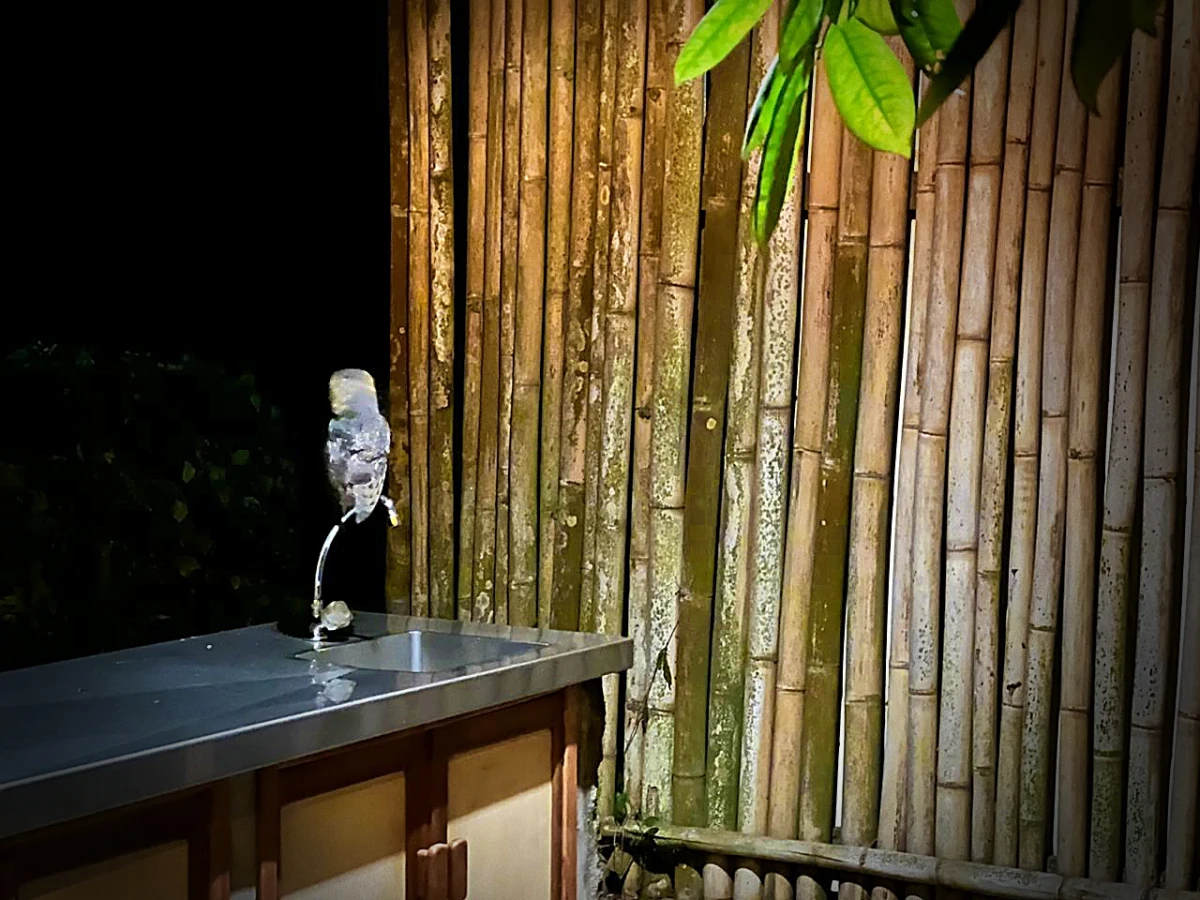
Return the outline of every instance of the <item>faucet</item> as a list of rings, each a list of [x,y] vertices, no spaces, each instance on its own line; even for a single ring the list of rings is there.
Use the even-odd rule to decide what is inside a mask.
[[[323,607],[321,600],[325,566],[332,543],[343,525],[354,516],[354,510],[350,510],[334,525],[324,541],[318,559],[314,580],[314,591],[312,605],[313,624],[312,633],[314,642],[320,642],[325,630],[332,631],[347,627],[354,616],[344,601],[335,601]]]

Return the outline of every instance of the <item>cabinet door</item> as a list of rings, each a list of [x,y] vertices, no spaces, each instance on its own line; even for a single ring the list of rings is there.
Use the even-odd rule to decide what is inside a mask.
[[[187,842],[177,841],[36,879],[21,886],[17,893],[18,900],[132,900],[139,897],[148,900],[187,900],[189,887],[188,867],[189,861]]]
[[[335,900],[352,897],[364,900],[394,900],[405,897],[406,791],[405,773],[399,772],[284,804],[280,811],[280,897],[296,900]]]
[[[258,900],[343,900],[398,900],[405,897],[411,851],[414,794],[419,794],[420,779],[412,774],[428,763],[428,741],[402,736],[362,744],[305,760],[280,769],[261,770],[258,777]]]
[[[220,782],[206,788],[155,799],[48,828],[0,842],[0,900],[206,900],[228,898],[229,842],[229,785]]]
[[[447,836],[449,840],[466,839],[468,848],[468,898],[475,900],[550,900],[552,894],[554,841],[553,742],[551,729],[544,729],[450,755],[447,765]]]

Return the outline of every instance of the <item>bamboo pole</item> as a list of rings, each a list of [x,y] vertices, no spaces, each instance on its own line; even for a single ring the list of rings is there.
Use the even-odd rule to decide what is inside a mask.
[[[1176,509],[1181,427],[1185,424],[1183,349],[1185,335],[1184,312],[1188,263],[1188,235],[1200,120],[1200,15],[1193,3],[1175,3],[1172,15],[1170,69],[1156,224],[1149,322],[1149,356],[1146,374],[1146,424],[1143,448],[1141,561],[1130,719],[1128,790],[1124,879],[1136,885],[1149,887],[1157,881],[1163,789],[1170,772],[1163,773],[1162,742],[1174,662],[1170,636],[1178,625],[1179,539]]]
[[[590,356],[587,369],[587,402],[589,425],[585,446],[584,515],[580,611],[581,628],[586,631],[598,630],[596,592],[597,566],[596,552],[601,513],[600,500],[604,426],[604,383],[613,179],[615,145],[614,138],[620,21],[620,0],[605,0],[603,12],[597,152],[597,185],[593,258],[594,300],[591,311],[590,338]],[[609,720],[615,713],[615,707],[606,706]],[[606,728],[611,732],[613,726],[610,721]],[[615,746],[615,733],[609,740]]]
[[[1196,886],[1196,868],[1200,861],[1197,855],[1197,807],[1200,796],[1200,500],[1196,494],[1200,489],[1200,397],[1200,389],[1194,376],[1192,380],[1193,402],[1192,433],[1195,444],[1192,479],[1190,539],[1187,552],[1189,574],[1181,623],[1179,688],[1175,717],[1164,886],[1168,888],[1183,889]],[[1197,347],[1200,329],[1193,327],[1193,348]],[[1200,327],[1200,305],[1197,305],[1197,323]],[[1196,291],[1200,295],[1200,280]]]
[[[612,198],[610,202],[605,335],[602,402],[597,423],[600,448],[594,591],[596,631],[611,635],[622,635],[626,560],[637,302],[637,246],[639,242],[642,132],[642,102],[644,90],[647,11],[642,0],[623,0],[618,5],[618,29],[614,50],[617,59],[614,100]],[[605,768],[615,786],[620,719],[619,675],[606,676],[604,683],[606,711],[604,746]]]
[[[963,225],[967,128],[971,90],[966,83],[960,93],[948,99],[940,111],[935,179],[936,205],[931,261],[931,273],[923,363],[922,401],[917,449],[912,555],[913,578],[910,632],[909,733],[909,797],[907,845],[910,852],[933,853],[935,848],[938,721],[938,649],[939,645],[943,524],[942,512],[946,485],[947,425],[949,420]],[[941,835],[938,852],[954,850],[950,835]],[[959,4],[960,17],[968,17],[972,3]]]
[[[511,577],[511,529],[512,435],[515,422],[516,368],[516,314],[518,299],[519,262],[519,198],[521,178],[520,127],[522,104],[523,20],[523,0],[508,0],[506,5],[504,143],[501,186],[503,200],[501,230],[500,319],[500,388],[499,407],[494,596],[494,622],[507,625],[509,618],[509,588]]]
[[[497,514],[497,494],[500,384],[501,266],[503,131],[505,76],[506,13],[504,0],[492,0],[489,27],[489,68],[485,205],[485,225],[482,237],[485,249],[482,363],[481,367],[480,420],[474,526],[471,619],[490,623],[495,617],[494,590]]]
[[[563,370],[565,355],[565,312],[570,272],[570,240],[573,167],[573,132],[576,22],[574,0],[552,0],[550,9],[548,199],[546,254],[546,285],[541,411],[540,447],[538,627],[547,628],[551,625],[559,481]]]
[[[600,108],[596,138],[596,182],[595,235],[593,241],[593,300],[587,378],[588,430],[584,453],[583,504],[583,567],[580,590],[580,626],[585,631],[594,631],[596,627],[595,589],[596,567],[595,556],[600,517],[600,461],[604,431],[604,381],[605,325],[608,314],[608,241],[611,231],[612,204],[613,126],[616,121],[617,63],[617,32],[619,28],[619,0],[605,0],[600,33]]]
[[[705,779],[709,669],[720,503],[721,466],[734,311],[729,300],[737,292],[736,269],[728,264],[736,255],[742,162],[734,151],[745,128],[750,42],[741,42],[711,74],[705,139],[702,197],[705,219],[700,248],[700,272],[683,527],[683,587],[678,606],[678,670],[676,676],[676,739],[674,747],[673,798],[674,820],[680,824],[701,825],[706,824]]]
[[[739,866],[773,862],[841,877],[877,879],[880,884],[909,883],[966,892],[978,896],[1025,900],[1195,900],[1195,892],[1157,888],[1143,889],[1127,884],[1066,877],[1056,873],[1027,871],[1004,867],[887,850],[748,835],[711,829],[661,826],[654,835],[655,843],[667,852],[683,850],[706,855],[739,858]],[[605,829],[605,834],[639,835],[638,829]]]
[[[805,151],[802,135],[794,152],[792,185],[784,199],[778,223],[768,243],[760,317],[761,337],[758,378],[758,420],[751,506],[750,576],[744,709],[738,818],[740,830],[750,833],[767,832],[774,709],[789,479],[788,461],[792,429],[795,352],[801,254]],[[759,25],[764,44],[778,46],[781,23],[778,4]]]
[[[614,158],[614,130],[616,114],[616,89],[622,8],[619,0],[604,0],[600,60],[600,84],[597,150],[597,185],[593,255],[594,299],[591,312],[589,360],[587,370],[587,412],[589,424],[585,445],[584,512],[580,612],[581,630],[601,632],[611,628],[612,615],[599,612],[597,601],[597,539],[602,512],[600,502],[603,439],[605,434],[604,385]],[[605,715],[602,739],[603,755],[599,776],[598,811],[602,818],[611,814],[615,800],[618,756],[619,702],[619,676],[609,675],[602,680]]]
[[[960,273],[947,448],[945,536],[945,576],[937,760],[936,821],[938,855],[956,859],[970,859],[973,785],[973,746],[978,514],[983,443],[994,272],[1004,141],[1005,107],[1009,70],[1010,33],[1004,30],[978,65],[973,76],[969,170]]]
[[[879,841],[882,847],[903,850],[907,842],[908,705],[910,673],[909,634],[912,603],[912,545],[917,443],[919,433],[924,346],[931,267],[931,253],[936,204],[934,185],[939,115],[932,116],[917,135],[915,182],[915,222],[913,227],[911,269],[906,316],[907,343],[903,365],[904,386],[896,479],[893,537],[892,602],[884,754],[884,769],[880,803]],[[928,85],[923,75],[921,85]]]
[[[1161,40],[1139,32],[1133,38],[1130,57],[1122,175],[1121,232],[1111,421],[1105,492],[1096,613],[1093,740],[1089,873],[1094,879],[1115,880],[1120,875],[1127,719],[1127,683],[1126,672],[1132,545],[1141,462],[1149,304],[1162,55]],[[1162,16],[1160,12],[1157,31],[1162,33]]]
[[[1120,69],[1107,76],[1098,98],[1100,113],[1088,119],[1075,297],[1073,345],[1071,355],[1067,477],[1066,534],[1063,580],[1061,691],[1058,718],[1059,741],[1057,771],[1057,871],[1070,877],[1087,874],[1089,763],[1095,582],[1097,447],[1100,437],[1101,380],[1108,347],[1104,331],[1112,265],[1109,257],[1120,89]]]
[[[992,314],[979,502],[975,631],[974,688],[972,740],[971,860],[991,863],[995,852],[997,672],[1001,662],[999,645],[1003,560],[1013,388],[1013,359],[1015,351],[1023,243],[1029,143],[1034,86],[1037,68],[1039,0],[1027,0],[1019,9],[1012,25],[1007,117],[993,281]]]
[[[431,0],[429,13],[430,218],[432,281],[430,329],[430,425],[429,448],[430,470],[430,613],[441,618],[455,618],[454,544],[454,256],[452,122],[451,95],[450,0]]]
[[[671,78],[666,65],[666,0],[649,0],[648,9],[646,77],[640,235],[638,255],[638,317],[635,362],[635,417],[633,433],[627,621],[627,632],[634,645],[632,665],[627,676],[625,721],[624,778],[625,792],[635,810],[641,810],[646,691],[651,671],[651,651],[649,645],[649,486],[654,327],[661,236],[665,101]]]
[[[1030,144],[1020,290],[1016,381],[1014,399],[1011,532],[1005,569],[1010,575],[1008,599],[996,781],[995,863],[1015,867],[1018,857],[1021,736],[1025,705],[1026,643],[1033,582],[1034,534],[1038,492],[1039,415],[1041,399],[1042,336],[1051,185],[1054,166],[1054,141],[1064,52],[1065,0],[1042,0],[1039,17],[1037,77],[1034,92],[1033,121],[1038,123],[1040,138]]]
[[[788,520],[780,613],[780,639],[772,749],[768,834],[793,838],[799,830],[806,685],[809,653],[809,614],[815,558],[818,498],[824,440],[834,282],[834,250],[837,234],[844,129],[834,103],[822,62],[818,62],[814,75],[812,128],[804,266],[803,302],[788,508]]]
[[[522,41],[517,293],[515,315],[515,340],[510,485],[509,568],[509,623],[527,628],[537,624],[538,540],[539,412],[541,393],[543,291],[545,272],[549,0],[526,0]]]
[[[653,406],[654,424],[651,448],[650,644],[654,655],[665,651],[666,663],[674,673],[676,662],[676,599],[681,588],[682,529],[687,422],[687,396],[699,221],[700,179],[704,106],[703,83],[698,79],[672,88],[667,99],[661,260],[659,272]],[[675,692],[671,682],[659,677],[650,686],[644,766],[645,811],[671,821],[671,770],[673,761]],[[704,8],[698,0],[672,0],[668,7],[669,54],[670,63],[699,20]]]
[[[705,778],[705,802],[709,826],[736,829],[744,699],[743,688],[749,581],[749,513],[756,440],[760,297],[763,289],[763,257],[753,228],[753,208],[762,154],[755,154],[743,164],[738,214],[733,313],[723,457],[722,489],[708,704],[708,721]],[[774,49],[757,30],[752,35],[748,89],[754,92],[774,57]]]
[[[399,524],[387,531],[386,595],[388,612],[407,615],[411,610],[411,515],[409,453],[408,323],[409,259],[409,184],[410,180],[407,47],[404,5],[398,0],[390,0],[388,7],[388,87],[389,101],[391,232],[390,259],[389,405],[388,416],[392,437],[388,469],[388,496],[394,500]]]
[[[1053,749],[1052,690],[1058,611],[1062,589],[1064,546],[1063,520],[1066,506],[1070,377],[1074,321],[1075,265],[1078,250],[1083,163],[1088,115],[1064,70],[1059,102],[1043,323],[1041,427],[1033,586],[1027,642],[1025,683],[1026,701],[1021,753],[1019,865],[1023,868],[1041,870],[1045,862],[1048,788]],[[1067,22],[1073,21],[1077,0],[1067,0]]]
[[[466,331],[464,344],[461,503],[458,556],[456,615],[460,619],[471,619],[473,611],[473,574],[476,494],[479,475],[479,439],[482,417],[484,275],[486,250],[484,240],[470,240],[466,255]],[[469,33],[467,222],[471,236],[483,235],[485,228],[486,204],[489,79],[490,6],[485,2],[475,2],[470,7]]]
[[[644,92],[647,13],[643,3],[621,0],[618,10],[617,60],[611,209],[609,234],[602,405],[599,418],[601,449],[599,483],[595,591],[597,632],[620,635],[622,626],[627,530],[637,302],[637,246],[639,241],[642,137],[642,103]]]
[[[430,615],[429,526],[430,500],[429,468],[430,454],[430,362],[429,358],[431,265],[430,168],[430,103],[426,3],[410,0],[406,8],[408,56],[410,169],[408,352],[409,366],[409,412],[412,514],[412,613],[417,616]]]
[[[830,314],[826,398],[813,547],[812,583],[808,627],[809,640],[802,728],[802,752],[799,833],[802,839],[829,840],[833,832],[838,756],[839,693],[846,549],[849,536],[850,498],[862,357],[872,179],[871,150],[848,131],[843,131],[839,204],[831,286],[833,302]]]
[[[884,641],[887,607],[888,535],[892,471],[898,411],[902,327],[909,230],[909,161],[894,154],[878,153],[874,156],[862,370],[855,444],[847,586],[846,686],[844,700],[844,763],[842,777],[841,840],[848,844],[871,847],[878,835],[880,789],[882,784]],[[912,61],[897,38],[890,40],[912,78]]]
[[[587,429],[587,369],[589,357],[591,310],[593,299],[593,246],[597,174],[596,168],[601,26],[600,0],[580,0],[577,10],[573,184],[571,224],[570,275],[564,326],[564,355],[561,399],[560,464],[551,619],[551,627],[571,630],[579,628],[584,506],[584,459]]]

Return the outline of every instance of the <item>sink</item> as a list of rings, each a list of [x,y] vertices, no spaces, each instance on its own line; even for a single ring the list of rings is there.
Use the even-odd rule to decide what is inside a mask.
[[[297,655],[299,659],[316,660],[348,668],[419,673],[434,673],[471,665],[494,662],[531,653],[546,645],[541,643],[521,642],[495,638],[458,634],[413,630],[318,650],[307,651]]]

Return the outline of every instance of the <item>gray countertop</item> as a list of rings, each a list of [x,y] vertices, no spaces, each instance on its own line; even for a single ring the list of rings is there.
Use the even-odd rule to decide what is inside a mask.
[[[373,738],[542,694],[629,668],[633,647],[627,638],[358,613],[355,633],[366,638],[415,630],[494,637],[544,645],[498,660],[425,674],[350,668],[298,657],[313,645],[264,625],[35,667],[0,674],[0,838]]]

